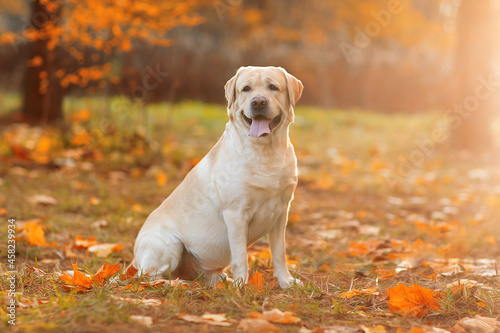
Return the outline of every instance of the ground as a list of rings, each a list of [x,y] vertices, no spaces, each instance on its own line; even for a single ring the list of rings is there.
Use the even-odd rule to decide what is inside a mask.
[[[0,230],[2,261],[0,268],[2,291],[1,323],[12,330],[25,332],[178,331],[228,332],[235,331],[331,331],[362,332],[431,331],[437,328],[457,330],[464,318],[477,316],[496,318],[500,315],[500,292],[497,265],[500,254],[500,169],[493,156],[470,156],[449,151],[446,144],[437,144],[432,138],[433,130],[442,126],[439,114],[403,115],[386,115],[356,110],[322,110],[298,107],[291,134],[299,162],[299,183],[291,209],[287,233],[288,263],[291,270],[306,286],[280,290],[272,276],[272,268],[266,239],[262,239],[249,250],[249,259],[253,283],[241,288],[225,283],[214,289],[199,282],[149,283],[144,279],[119,279],[121,272],[98,284],[95,279],[83,288],[74,276],[63,282],[60,273],[72,271],[72,263],[92,277],[104,263],[118,264],[121,271],[131,262],[135,237],[148,214],[177,186],[184,176],[211,147],[223,131],[226,118],[224,106],[191,103],[142,106],[121,99],[110,104],[127,106],[129,112],[100,110],[102,100],[72,99],[68,105],[68,126],[64,130],[31,128],[15,124],[1,127],[0,152],[0,217],[6,227]],[[206,313],[225,314],[228,326],[214,326],[214,319],[195,324],[181,314],[201,316]],[[15,273],[10,274],[8,255],[9,219],[15,219]],[[403,297],[414,302],[414,306],[397,308],[395,295],[402,286],[417,288],[420,299],[415,300],[411,290],[405,290]],[[9,325],[10,279],[15,276],[14,297],[16,301],[15,326]],[[271,309],[291,312],[287,320],[267,318]],[[109,253],[95,253],[88,249],[100,242]],[[151,317],[152,324],[132,316]],[[260,329],[257,322],[273,325]]]

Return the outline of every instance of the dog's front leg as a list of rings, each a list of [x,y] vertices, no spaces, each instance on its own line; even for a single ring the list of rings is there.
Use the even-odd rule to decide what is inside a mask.
[[[235,283],[243,285],[248,282],[248,261],[247,256],[248,222],[246,218],[243,215],[241,211],[229,210],[223,211],[223,216],[228,232],[228,238],[231,254],[231,265],[233,277]]]
[[[295,284],[300,285],[304,285],[301,281],[292,277],[287,267],[286,262],[286,250],[285,239],[286,219],[287,219],[286,215],[283,215],[270,231],[268,235],[272,255],[272,259],[274,271],[274,277],[276,277],[281,288],[285,289],[294,285]]]

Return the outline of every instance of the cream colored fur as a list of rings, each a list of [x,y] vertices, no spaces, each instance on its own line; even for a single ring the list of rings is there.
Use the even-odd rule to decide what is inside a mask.
[[[147,219],[136,239],[132,265],[139,270],[140,274],[161,275],[191,280],[196,278],[202,273],[207,282],[212,283],[224,276],[222,270],[230,264],[235,282],[248,283],[247,248],[267,234],[273,259],[274,275],[283,289],[302,282],[292,277],[286,265],[285,250],[285,231],[289,207],[297,182],[297,166],[295,153],[288,134],[288,128],[294,117],[293,109],[302,92],[302,83],[280,67],[241,67],[225,86],[228,105],[229,121],[221,138],[207,155],[189,172],[183,181],[174,191]],[[249,136],[249,119],[253,119],[252,102],[257,98],[266,98],[268,102],[266,111],[272,127],[268,135],[257,137]]]

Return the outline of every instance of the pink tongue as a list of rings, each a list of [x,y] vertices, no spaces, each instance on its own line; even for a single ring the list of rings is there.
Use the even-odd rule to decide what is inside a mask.
[[[255,137],[259,137],[263,135],[263,134],[267,134],[270,133],[270,129],[269,125],[271,121],[269,119],[265,118],[261,118],[257,119],[253,119],[251,125],[250,130],[248,134]]]

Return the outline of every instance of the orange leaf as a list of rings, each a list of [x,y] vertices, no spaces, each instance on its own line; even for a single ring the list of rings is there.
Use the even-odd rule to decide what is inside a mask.
[[[26,222],[22,229],[21,238],[27,241],[31,245],[46,246],[50,245],[46,241],[44,236],[44,232],[43,227],[38,223],[42,220],[36,220],[34,221]]]
[[[94,196],[91,196],[89,200],[90,204],[96,206],[100,204],[101,202],[102,201],[98,198]]]
[[[266,320],[262,319],[242,319],[239,324],[238,329],[239,329],[244,332],[266,333],[275,332],[282,332],[279,328],[275,326]]]
[[[91,114],[91,111],[87,109],[83,109],[81,110],[76,112],[70,115],[69,119],[71,120],[69,121],[78,122],[76,123],[82,122],[90,118]]]
[[[376,287],[368,287],[361,290],[353,289],[347,292],[345,292],[339,295],[340,298],[345,298],[349,299],[357,295],[372,295],[376,293]]]
[[[93,280],[99,285],[103,285],[110,277],[120,271],[120,266],[121,265],[117,264],[109,266],[107,261],[97,272],[96,275],[93,276]]]
[[[83,273],[79,272],[76,264],[72,264],[73,268],[73,276],[71,277],[64,272],[62,276],[58,277],[65,282],[70,286],[65,286],[69,289],[75,288],[78,291],[87,292],[92,289],[93,279],[89,277]]]
[[[262,319],[263,317],[264,316],[260,313],[255,311],[250,313],[247,316],[247,318],[252,319]]]
[[[122,274],[120,278],[121,280],[125,280],[129,279],[133,277],[137,274],[138,271],[131,263],[126,270],[125,273]]]
[[[91,237],[86,239],[81,236],[82,235],[77,235],[75,238],[75,242],[73,246],[73,248],[85,250],[94,245],[97,244],[96,237]]]
[[[264,311],[263,314],[264,319],[265,319],[270,322],[274,323],[285,324],[295,324],[301,322],[301,319],[295,316],[293,312],[288,312],[290,311],[283,312],[276,308],[269,311]]]
[[[264,289],[263,283],[264,281],[264,279],[261,273],[257,271],[248,281],[248,285],[255,287],[259,291]]]
[[[70,246],[69,244],[65,246],[65,256],[68,258],[75,258],[79,255],[75,254],[72,250],[71,252]]]
[[[425,333],[425,330],[423,328],[417,327],[413,327],[415,328],[411,328],[411,330],[406,332],[404,331],[400,328],[397,329],[396,333]]]
[[[351,256],[355,257],[359,257],[367,254],[369,251],[368,245],[366,243],[353,241],[349,243],[348,248],[348,254]]]
[[[27,65],[30,67],[37,67],[43,64],[43,60],[41,56],[36,56],[27,61]]]
[[[415,284],[410,287],[408,287],[402,284],[400,284],[395,287],[388,289],[389,301],[388,305],[391,312],[401,314],[407,316],[415,316],[419,318],[426,316],[429,308],[435,310],[440,310],[438,299],[434,297],[432,290],[421,287],[419,285]]]
[[[437,274],[435,273],[429,274],[431,275],[426,275],[421,272],[418,274],[425,278],[433,280],[436,280],[437,278]]]
[[[167,176],[164,172],[158,172],[156,175],[156,179],[159,186],[165,186],[167,182],[168,177]]]

